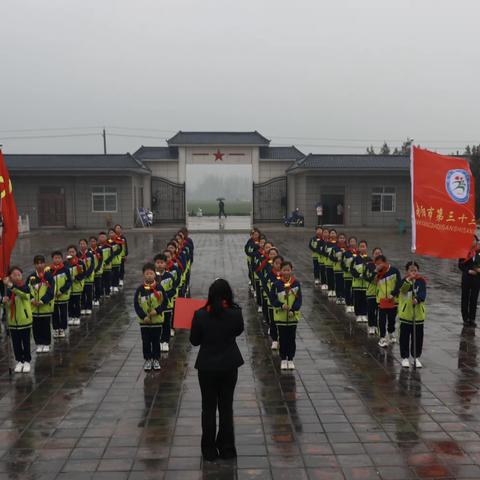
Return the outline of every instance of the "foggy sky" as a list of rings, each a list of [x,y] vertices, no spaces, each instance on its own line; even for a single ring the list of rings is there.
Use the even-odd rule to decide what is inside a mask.
[[[368,144],[380,145],[384,139],[396,146],[409,135],[420,145],[446,152],[462,148],[467,143],[480,142],[478,114],[480,68],[478,26],[480,7],[477,0],[287,0],[50,0],[3,0],[0,4],[0,139],[5,153],[93,153],[102,151],[101,128],[106,125],[108,134],[155,136],[159,138],[108,137],[109,152],[135,151],[140,145],[164,145],[163,140],[178,130],[258,130],[277,144],[296,144],[303,152],[363,152]],[[91,134],[96,136],[18,140],[9,136]],[[121,127],[155,130],[127,130]]]

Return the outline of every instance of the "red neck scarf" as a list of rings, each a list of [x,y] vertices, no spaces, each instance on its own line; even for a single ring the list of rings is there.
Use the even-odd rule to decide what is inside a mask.
[[[152,292],[157,300],[160,301],[161,299],[161,295],[159,291],[157,289],[157,284],[154,280],[154,282],[150,284],[146,283],[144,283],[144,289],[147,291],[151,290],[154,292]]]
[[[383,269],[378,272],[377,273],[377,279],[379,280],[385,277],[385,276],[388,272],[390,269],[390,264],[387,264]]]
[[[64,264],[62,261],[60,264],[56,265],[52,264],[51,266],[52,274],[55,275],[62,269],[64,268]]]

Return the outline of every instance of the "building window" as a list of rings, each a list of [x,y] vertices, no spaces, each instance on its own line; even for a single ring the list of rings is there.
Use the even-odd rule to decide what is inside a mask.
[[[107,186],[92,186],[92,212],[117,212],[117,190],[115,187]]]
[[[383,212],[387,213],[396,211],[396,195],[394,187],[374,187],[372,190],[372,197],[371,212]]]

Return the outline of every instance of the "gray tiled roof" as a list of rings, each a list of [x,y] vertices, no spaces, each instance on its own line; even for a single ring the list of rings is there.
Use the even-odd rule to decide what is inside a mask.
[[[170,146],[177,145],[243,145],[266,146],[271,142],[266,138],[256,131],[250,132],[184,132],[180,131],[169,139],[166,141]]]
[[[104,170],[133,170],[139,173],[148,173],[150,170],[139,160],[130,154],[109,154],[105,155],[97,154],[6,154],[4,156],[8,169],[12,171],[33,171],[37,170],[48,171],[67,171]]]
[[[306,169],[321,169],[330,170],[338,169],[369,170],[373,169],[390,170],[396,170],[409,171],[410,161],[409,156],[391,155],[370,155],[366,154],[362,155],[358,154],[349,155],[339,154],[310,154],[295,163],[288,171],[292,171]]]
[[[265,160],[299,160],[305,157],[303,153],[294,146],[288,146],[272,147],[260,147],[260,159]]]
[[[145,146],[141,146],[133,155],[137,158],[141,160],[155,160],[159,159],[166,160],[178,160],[178,147],[159,147]]]

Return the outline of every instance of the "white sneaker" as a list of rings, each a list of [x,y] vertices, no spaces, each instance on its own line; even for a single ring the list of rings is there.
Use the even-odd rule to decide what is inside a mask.
[[[30,363],[29,362],[25,362],[23,365],[23,373],[30,373],[31,369]]]
[[[342,299],[337,297],[336,301],[335,303],[340,305],[341,303],[342,305]]]
[[[80,318],[76,318],[75,321],[74,325],[77,326],[81,325],[80,324]]]
[[[123,287],[124,285],[124,281],[120,279],[119,282],[119,286]]]
[[[396,343],[396,338],[394,333],[390,333],[389,335],[388,333],[389,343]]]
[[[368,317],[364,315],[363,317],[362,315],[362,319],[363,323],[368,323]]]
[[[368,334],[371,335],[375,335],[376,331],[376,327],[368,327]]]
[[[43,351],[47,353],[50,352],[50,345],[46,345],[45,344],[44,349]]]
[[[86,315],[91,315],[92,314],[92,310],[91,309],[87,309],[86,311],[85,309]]]
[[[423,366],[419,359],[417,359],[419,358],[415,359],[415,364],[416,368],[422,368]]]
[[[97,300],[93,302],[93,306],[95,307],[99,307],[100,305],[100,301]]]
[[[169,352],[169,344],[166,342],[162,342],[160,346],[161,353],[162,352]]]
[[[378,343],[379,346],[384,348],[388,346],[388,341],[386,337],[382,337],[382,339],[381,337]]]
[[[86,315],[86,310],[84,309],[82,310],[81,311],[81,315]]]
[[[354,306],[350,306],[349,309],[349,313],[354,313],[355,311]]]
[[[153,360],[152,365],[154,370],[160,370],[161,368],[160,364],[158,360]]]
[[[17,362],[16,367],[15,365],[14,372],[17,373],[21,373],[23,370],[23,363],[21,362]]]
[[[293,361],[294,360],[290,360],[289,362],[288,360],[287,366],[289,370],[293,370],[295,369],[295,365]]]
[[[288,368],[288,361],[286,360],[282,360],[281,362],[280,369],[283,370],[287,370]]]
[[[402,369],[403,368],[410,368],[410,363],[408,358],[403,358],[401,362]]]
[[[321,285],[321,290],[328,290],[328,285],[324,284]]]
[[[356,318],[356,322],[358,323],[362,323],[363,321],[362,316],[357,316]]]
[[[75,324],[75,320],[72,316],[71,318],[69,318],[67,323],[71,326]]]
[[[52,333],[53,337],[54,338],[58,338],[59,334],[58,335],[58,330],[56,329],[54,329]]]
[[[40,353],[43,352],[43,345],[38,345],[36,348],[36,353]]]
[[[150,371],[152,368],[152,361],[150,360],[146,360],[144,364],[144,371]]]
[[[172,337],[176,336],[175,335],[175,330],[172,328],[170,331],[171,338]]]
[[[114,287],[113,289],[114,293],[119,293],[119,288],[118,287]]]
[[[257,310],[258,313],[262,313],[262,308],[260,305]]]
[[[278,350],[278,341],[272,341],[271,348],[273,350]]]
[[[63,338],[67,337],[66,336],[65,330],[61,329],[59,331],[59,337]]]
[[[320,285],[320,280],[316,279],[314,283],[316,287],[317,286]]]

